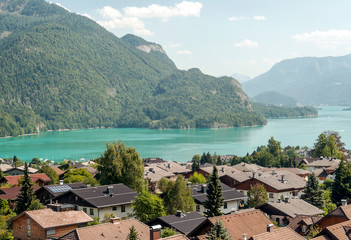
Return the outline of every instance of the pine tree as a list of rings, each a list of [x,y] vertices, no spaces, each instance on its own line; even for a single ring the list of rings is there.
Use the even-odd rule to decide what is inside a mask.
[[[201,156],[198,154],[197,154],[193,156],[192,161],[192,171],[195,171],[200,168]]]
[[[313,205],[321,209],[323,208],[323,200],[322,196],[323,192],[320,187],[317,178],[313,172],[312,172],[309,176],[304,193],[301,198]]]
[[[19,214],[29,209],[32,203],[35,198],[34,193],[33,184],[30,178],[28,170],[28,166],[26,162],[25,164],[24,175],[23,179],[21,183],[22,188],[21,188],[20,192],[16,201],[16,213]]]
[[[212,228],[210,232],[206,235],[206,239],[211,240],[230,240],[232,239],[227,230],[224,226],[222,222],[223,221],[216,221],[215,225]]]
[[[134,226],[134,225],[129,229],[130,231],[128,235],[126,240],[137,240],[139,239],[138,236],[139,235]]]
[[[208,187],[207,192],[207,199],[204,203],[204,207],[207,209],[205,213],[206,218],[207,217],[211,217],[218,216],[222,215],[221,208],[223,205],[223,200],[221,183],[220,182],[217,168],[214,165],[213,170],[213,172],[209,179]]]

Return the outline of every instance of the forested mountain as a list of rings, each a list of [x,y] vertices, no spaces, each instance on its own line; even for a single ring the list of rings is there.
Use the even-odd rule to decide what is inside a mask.
[[[16,135],[35,132],[38,126],[43,130],[101,127],[187,128],[194,127],[224,127],[258,125],[265,124],[265,119],[253,111],[248,98],[235,79],[227,77],[217,78],[205,75],[198,70],[180,71],[168,57],[160,45],[148,42],[133,35],[118,38],[88,18],[69,12],[54,4],[47,3],[43,0],[0,0],[0,136]]]
[[[276,64],[267,72],[258,76],[252,80],[242,84],[246,93],[251,97],[263,92],[274,91],[284,95],[292,97],[299,103],[306,105],[312,105],[327,104],[331,105],[350,104],[349,94],[351,90],[351,55],[337,57],[325,57],[321,58],[313,57],[307,57],[284,60]]]
[[[268,91],[270,92],[263,92],[258,94],[251,99],[255,102],[266,104],[269,104],[279,106],[284,106],[295,107],[297,106],[297,102],[296,101],[293,97],[289,97],[278,93],[273,91]]]

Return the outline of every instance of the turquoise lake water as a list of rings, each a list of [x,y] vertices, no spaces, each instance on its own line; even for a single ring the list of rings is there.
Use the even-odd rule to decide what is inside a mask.
[[[126,129],[90,129],[67,131],[44,132],[34,135],[0,139],[0,157],[3,158],[16,156],[23,160],[30,160],[35,157],[57,161],[66,159],[77,160],[83,158],[87,160],[100,156],[106,148],[106,141],[122,140],[129,146],[135,147],[142,157],[160,157],[167,160],[173,160],[182,162],[191,160],[193,155],[208,152],[220,154],[233,154],[241,156],[251,152],[261,145],[266,145],[271,136],[282,143],[283,147],[289,145],[294,146],[298,145],[312,147],[319,134],[327,130],[334,130],[340,133],[347,147],[351,147],[351,111],[342,111],[343,107],[324,107],[320,110],[318,118],[282,119],[269,120],[266,126],[240,128],[212,129],[158,130],[130,128]]]

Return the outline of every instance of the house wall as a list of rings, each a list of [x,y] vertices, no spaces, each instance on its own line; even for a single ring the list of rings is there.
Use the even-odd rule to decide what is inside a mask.
[[[16,169],[13,169],[6,171],[3,173],[8,174],[13,176],[16,175],[24,175],[24,171],[22,170]]]
[[[233,211],[237,211],[239,210],[240,200],[234,200],[226,202],[227,204],[227,208],[224,208],[224,206],[221,207],[221,211],[223,214],[227,214],[233,212]],[[200,209],[199,210],[198,212],[203,215],[206,210],[202,204],[198,204],[197,202],[196,206],[197,204],[196,210]]]
[[[39,240],[46,239],[46,231],[40,226],[31,219],[30,224],[30,236],[27,236],[27,216],[25,213],[23,216],[17,219],[13,222],[13,230],[14,238],[17,239],[21,239],[23,240],[28,239]]]
[[[326,217],[321,220],[318,224],[318,227],[322,230],[327,227],[332,225],[337,224],[348,220],[350,220],[344,217],[334,217],[330,216],[332,217]]]
[[[271,215],[270,217],[272,221],[273,221],[277,222],[279,226],[284,226],[283,219],[286,217],[289,221],[289,223],[292,219],[292,218],[288,216],[276,215]]]
[[[74,225],[65,226],[61,227],[57,227],[56,230],[56,234],[46,236],[49,237],[60,237],[74,230],[74,229],[78,228],[78,224],[74,224]]]
[[[117,208],[114,212],[112,209],[112,205],[111,207],[101,208],[95,208],[82,206],[78,206],[78,210],[80,210],[86,212],[91,218],[98,217],[99,217],[99,221],[102,222],[104,219],[106,213],[109,214],[114,213],[115,216],[121,218],[128,218],[128,214],[129,215],[133,213],[132,204],[126,204],[125,207],[125,212],[120,211],[122,210],[122,209],[121,205],[116,205]],[[92,216],[90,213],[90,209],[92,209],[94,214]]]
[[[220,181],[228,186],[232,187],[232,188],[236,187],[234,186],[238,184],[241,183],[237,181],[231,177],[230,177],[226,175],[225,175],[221,177],[220,176]]]

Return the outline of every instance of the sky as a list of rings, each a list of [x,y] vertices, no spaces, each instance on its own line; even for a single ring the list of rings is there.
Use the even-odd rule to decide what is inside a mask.
[[[89,17],[120,38],[130,33],[141,37],[148,41],[160,44],[179,69],[199,68],[203,73],[215,76],[229,76],[235,73],[246,75],[252,78],[267,71],[276,63],[284,59],[310,56],[317,57],[346,55],[351,53],[351,0],[345,0],[219,0],[191,1],[147,0],[49,0],[71,11]]]

